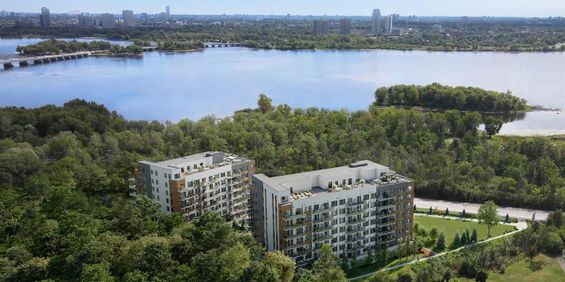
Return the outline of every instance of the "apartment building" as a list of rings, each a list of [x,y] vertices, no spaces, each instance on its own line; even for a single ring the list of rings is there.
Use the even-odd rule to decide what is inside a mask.
[[[298,265],[308,264],[317,257],[320,247],[324,244],[331,244],[336,256],[349,259],[365,257],[370,249],[376,249],[377,243],[394,248],[398,243],[411,238],[413,223],[413,207],[414,181],[398,174],[386,167],[370,161],[360,161],[347,166],[275,177],[259,174],[253,175],[252,198],[253,209],[252,219],[254,236],[269,250],[279,250],[296,259]]]
[[[249,210],[250,187],[254,166],[254,161],[222,152],[207,152],[183,157],[159,162],[141,161],[136,171],[136,193],[146,195],[160,204],[162,212],[167,213],[176,212],[181,214],[188,220],[194,220],[207,211],[217,211],[229,221],[248,224]]]

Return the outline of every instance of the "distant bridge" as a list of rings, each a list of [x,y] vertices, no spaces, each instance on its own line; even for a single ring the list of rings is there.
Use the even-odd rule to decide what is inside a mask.
[[[20,57],[12,58],[4,60],[0,60],[0,64],[3,64],[4,69],[8,69],[12,68],[17,65],[20,67],[25,67],[34,64],[34,65],[38,64],[42,64],[60,61],[76,59],[89,57],[93,52],[77,52],[75,53],[65,53],[61,54],[40,56],[32,57]]]
[[[99,51],[90,51],[71,53],[64,53],[60,54],[50,55],[31,57],[18,57],[0,60],[0,64],[2,64],[5,70],[10,69],[16,66],[25,67],[31,65],[43,64],[48,63],[60,61],[69,60],[88,57],[93,54],[104,52],[104,49]],[[150,52],[159,50],[157,46],[147,46],[142,48],[144,52]]]
[[[216,48],[235,47],[240,47],[244,45],[240,43],[221,42],[205,42],[204,44],[205,48]]]

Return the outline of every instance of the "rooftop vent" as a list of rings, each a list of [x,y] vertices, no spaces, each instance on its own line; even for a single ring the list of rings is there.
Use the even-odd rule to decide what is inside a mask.
[[[369,164],[362,162],[364,163],[353,163],[348,166],[351,168],[356,168],[366,166]]]

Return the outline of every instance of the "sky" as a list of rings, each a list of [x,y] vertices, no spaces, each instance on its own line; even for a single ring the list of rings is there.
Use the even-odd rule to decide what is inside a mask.
[[[164,11],[166,5],[171,6],[171,14],[189,14],[193,15],[242,14],[284,15],[288,13],[295,15],[334,15],[355,16],[370,15],[373,8],[379,8],[383,14],[397,13],[401,15],[436,16],[501,16],[534,17],[565,16],[565,0],[391,0],[385,1],[355,0],[214,0],[62,0],[0,0],[0,10],[23,12],[39,12],[40,8],[44,6],[49,8],[52,13],[86,12],[97,13],[109,12],[118,14],[125,9],[133,9],[135,13],[159,13]]]

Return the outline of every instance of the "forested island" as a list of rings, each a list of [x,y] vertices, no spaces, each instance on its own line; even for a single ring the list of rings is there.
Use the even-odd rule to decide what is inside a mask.
[[[64,53],[72,53],[86,51],[97,51],[104,52],[100,54],[123,55],[133,54],[136,55],[142,54],[143,51],[141,47],[136,45],[128,46],[123,46],[115,44],[112,44],[106,41],[101,41],[81,42],[74,40],[69,41],[50,39],[38,43],[24,46],[17,46],[16,51],[22,55],[30,56],[50,55]]]
[[[368,111],[349,112],[318,109],[293,109],[286,105],[274,106],[267,96],[261,95],[257,108],[239,111],[229,118],[206,117],[198,121],[182,120],[176,123],[128,120],[98,104],[81,100],[70,101],[61,106],[49,105],[33,109],[10,107],[0,108],[0,255],[0,281],[34,281],[47,279],[65,281],[345,281],[345,274],[327,246],[311,269],[294,269],[294,261],[279,252],[264,252],[247,233],[226,224],[219,215],[210,213],[193,223],[185,223],[181,215],[163,215],[151,200],[142,196],[130,198],[127,179],[132,176],[135,164],[141,159],[164,159],[210,150],[228,151],[254,159],[259,172],[276,175],[344,165],[356,160],[368,159],[385,164],[417,181],[416,196],[478,202],[494,199],[497,204],[550,210],[565,207],[565,141],[559,137],[489,137],[477,129],[483,118],[479,113],[453,110],[444,112],[425,112],[409,109],[371,107]],[[415,267],[411,275],[440,275],[454,268],[453,275],[470,277],[489,270],[497,270],[523,252],[533,256],[541,252],[551,253],[562,246],[559,230],[563,230],[561,213],[555,213],[548,225],[538,225],[514,241],[470,249],[458,256]],[[393,254],[377,249],[374,256],[385,262],[413,254],[415,249],[410,242]],[[346,268],[372,262],[367,260],[356,262]]]
[[[224,19],[219,21],[192,20],[191,24],[167,27],[144,26],[125,29],[77,27],[70,26],[47,29],[14,26],[0,29],[0,37],[101,37],[109,39],[184,42],[228,41],[241,43],[248,47],[257,48],[293,50],[306,49],[382,49],[405,50],[450,51],[494,51],[517,52],[540,52],[565,51],[565,21],[557,19],[546,20],[540,19],[497,20],[463,24],[451,21],[437,21],[421,22],[399,21],[393,25],[403,32],[399,35],[370,35],[370,20],[352,20],[352,34],[340,35],[338,21],[331,21],[329,34],[322,36],[315,36],[313,30],[313,22],[309,20],[291,20],[271,19],[259,21],[253,21],[234,19]],[[440,30],[435,29],[440,24]]]
[[[375,105],[380,106],[397,106],[420,107],[435,109],[455,109],[463,111],[502,112],[514,112],[525,111],[534,107],[527,106],[527,100],[511,95],[511,92],[502,93],[494,91],[490,91],[475,87],[453,87],[434,83],[426,86],[412,85],[396,85],[389,87],[381,87],[375,91]]]

